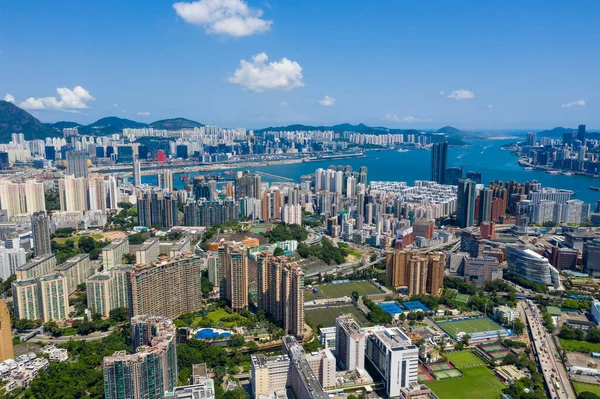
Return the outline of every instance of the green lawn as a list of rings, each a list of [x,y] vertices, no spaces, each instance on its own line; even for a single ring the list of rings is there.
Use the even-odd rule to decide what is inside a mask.
[[[600,395],[600,385],[591,384],[573,381],[573,385],[575,389],[577,394],[579,394],[586,391],[594,393],[597,395]]]
[[[208,317],[211,321],[216,322],[225,317],[230,316],[230,314],[225,311],[225,309],[220,308],[216,310],[208,313],[208,314],[203,317]]]
[[[471,366],[476,365],[485,365],[484,361],[470,351],[460,351],[446,354],[447,358],[458,368],[460,369]]]
[[[568,351],[575,352],[589,353],[592,352],[600,352],[600,343],[591,343],[586,341],[568,340],[559,338],[562,348]]]
[[[492,373],[490,370],[483,366],[481,367],[467,368],[463,370],[463,377],[449,379],[438,381],[424,382],[440,399],[495,399],[500,398],[502,391],[505,387]]]
[[[335,325],[335,320],[338,316],[346,314],[353,314],[358,322],[362,324],[367,321],[365,317],[356,307],[349,305],[350,306],[345,306],[330,308],[322,308],[309,310],[305,310],[305,318],[315,326],[322,325],[326,327],[333,326]]]
[[[469,295],[465,294],[458,294],[457,293],[456,298],[457,301],[467,303],[469,298]]]
[[[323,298],[337,298],[347,296],[351,296],[352,292],[357,291],[361,296],[364,295],[378,294],[382,292],[369,281],[350,281],[349,283],[341,284],[321,284],[315,286]],[[309,292],[305,292],[305,301],[309,301],[317,298],[317,296]]]
[[[220,308],[210,312],[204,316],[198,317],[194,320],[193,324],[197,324],[200,320],[204,319],[208,319],[215,324],[218,323],[225,327],[230,328],[234,327],[238,325],[240,320],[246,320],[243,316],[235,313],[229,314],[224,309]],[[228,321],[223,321],[226,317]]]
[[[468,334],[479,332],[496,331],[503,330],[503,328],[499,325],[490,319],[486,317],[484,318],[471,319],[439,323],[438,322],[438,326],[453,337],[456,337],[456,334],[460,332],[464,332]]]

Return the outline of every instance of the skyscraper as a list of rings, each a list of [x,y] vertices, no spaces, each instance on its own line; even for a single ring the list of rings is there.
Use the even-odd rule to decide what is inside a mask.
[[[457,167],[451,167],[446,169],[445,182],[445,184],[453,185],[457,185],[458,184],[458,180],[463,178],[463,168]]]
[[[469,227],[474,225],[475,203],[476,194],[475,196],[476,184],[469,179],[460,179],[458,184],[457,203],[457,223],[459,227],[464,228]]]
[[[243,172],[238,172],[235,181],[235,199],[239,200],[246,197],[260,199],[261,197],[261,179],[260,175],[256,174],[251,174],[248,170]]]
[[[367,185],[367,168],[366,166],[362,166],[359,168],[358,183],[360,183],[366,185]]]
[[[134,353],[129,355],[124,351],[119,351],[110,356],[104,358],[104,382],[106,399],[164,399],[166,391],[172,391],[177,385],[176,329],[170,319],[145,315],[133,318],[131,324]]]
[[[577,138],[580,142],[581,140],[582,145],[585,145],[586,135],[586,125],[579,125],[578,127],[577,134]]]
[[[88,155],[87,151],[73,150],[66,153],[67,164],[66,175],[74,175],[75,178],[88,178],[88,167],[87,163],[88,159]]]
[[[447,153],[448,145],[446,141],[438,143],[433,144],[431,151],[431,181],[435,181],[440,184],[445,184],[446,178],[445,178],[447,162]]]
[[[386,258],[386,273],[388,283],[396,287],[406,287],[408,295],[428,294],[439,296],[442,292],[445,263],[445,258],[443,254],[433,253],[426,255],[410,252],[400,251],[398,252],[388,252]]]
[[[172,227],[178,224],[178,214],[177,197],[173,194],[157,190],[143,192],[139,195],[137,200],[138,218],[139,225],[149,227],[153,226],[168,227]]]
[[[240,312],[248,307],[248,261],[245,247],[242,243],[224,242],[219,248],[219,256],[221,259],[220,264],[222,269],[219,270],[220,286],[220,296],[229,302],[233,311]]]
[[[263,310],[284,328],[285,332],[299,338],[303,338],[304,312],[304,302],[303,298],[304,286],[304,274],[296,262],[290,264],[285,256],[274,257],[271,252],[265,251],[257,255],[257,275],[258,309]]]
[[[51,248],[50,229],[49,222],[49,218],[46,214],[46,212],[35,212],[31,217],[32,231],[34,246],[35,258],[43,255],[52,253]]]
[[[4,361],[8,359],[13,359],[14,357],[11,328],[10,314],[6,305],[4,299],[0,299],[0,361]]]
[[[479,212],[477,218],[480,225],[483,222],[490,221],[491,219],[492,200],[493,196],[493,192],[490,188],[485,188],[480,191],[479,197]]]
[[[139,160],[138,159],[134,159],[133,164],[133,183],[135,187],[139,187],[141,184],[141,164]]]

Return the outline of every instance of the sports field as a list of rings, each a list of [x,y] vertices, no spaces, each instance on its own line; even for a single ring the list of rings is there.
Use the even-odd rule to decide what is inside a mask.
[[[492,333],[496,331],[500,331],[505,332],[505,330],[499,325],[487,317],[482,318],[470,319],[463,320],[444,322],[437,323],[443,330],[454,338],[456,338],[457,333],[463,332],[469,334],[489,332]]]
[[[321,325],[325,327],[335,326],[335,320],[338,316],[346,314],[352,314],[358,322],[362,324],[367,321],[364,315],[355,307],[350,305],[346,306],[327,308],[322,308],[305,310],[305,318],[315,326]]]
[[[484,365],[484,362],[478,357],[470,351],[460,351],[456,352],[448,353],[446,355],[449,361],[453,364],[460,369],[472,367],[478,365]]]
[[[573,385],[577,394],[580,394],[585,391],[595,393],[596,395],[600,395],[600,385],[591,384],[573,381]]]
[[[334,298],[338,298],[346,296],[350,297],[354,291],[357,291],[359,295],[368,295],[381,293],[381,291],[369,281],[349,281],[351,282],[340,284],[322,284],[313,286],[318,290],[318,294],[314,294],[310,292],[306,291],[304,297],[306,301],[325,298],[329,299]]]
[[[481,366],[462,369],[463,377],[457,378],[448,378],[443,380],[431,381],[425,381],[424,384],[431,388],[434,393],[441,399],[462,399],[466,398],[473,399],[496,399],[500,398],[502,391],[505,387],[492,373],[487,367]]]

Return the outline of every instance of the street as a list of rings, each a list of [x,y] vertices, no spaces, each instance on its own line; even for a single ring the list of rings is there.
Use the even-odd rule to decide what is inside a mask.
[[[520,301],[522,308],[524,308],[534,352],[543,375],[552,399],[571,399],[576,397],[576,395],[570,381],[566,370],[559,356],[551,334],[546,331],[542,321],[542,317],[540,312],[531,301]]]

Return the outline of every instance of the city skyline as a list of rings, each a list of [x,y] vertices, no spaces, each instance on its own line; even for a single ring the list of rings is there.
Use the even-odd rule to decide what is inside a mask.
[[[94,5],[65,2],[49,5],[35,3],[6,4],[0,17],[7,41],[0,41],[0,73],[14,77],[0,87],[0,97],[22,106],[45,122],[72,120],[87,124],[109,114],[145,122],[181,115],[211,125],[255,128],[296,123],[327,125],[347,122],[431,130],[447,124],[466,129],[541,129],[556,126],[575,126],[582,120],[591,130],[600,126],[596,105],[598,95],[593,72],[598,56],[590,51],[597,28],[594,23],[600,9],[596,3],[565,4],[560,2],[547,2],[542,12],[536,4],[520,4],[514,7],[465,1],[463,6],[384,3],[320,7],[315,18],[316,4],[300,4],[207,0],[190,3],[145,4],[142,11],[109,2]],[[382,11],[399,19],[380,20]],[[576,30],[564,20],[578,21]],[[569,73],[575,60],[577,73]]]

